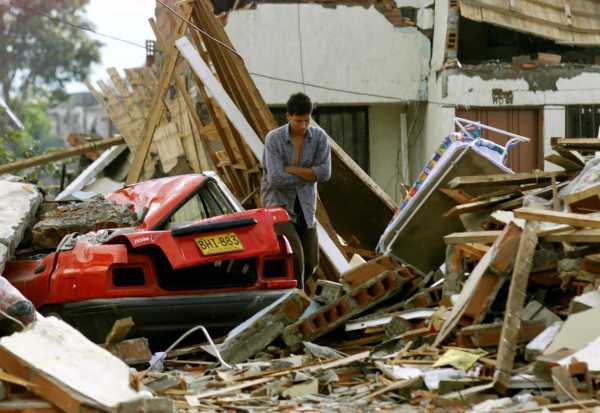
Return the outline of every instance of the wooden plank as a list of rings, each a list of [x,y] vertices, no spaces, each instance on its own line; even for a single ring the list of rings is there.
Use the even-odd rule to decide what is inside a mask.
[[[583,229],[583,230],[563,232],[553,234],[545,235],[542,239],[547,242],[556,242],[579,243],[600,243],[600,229]]]
[[[494,377],[495,387],[504,393],[508,390],[508,385],[511,378],[516,354],[521,322],[520,313],[524,305],[529,276],[532,267],[535,250],[537,246],[537,234],[538,222],[527,221],[521,235],[514,267],[512,274],[507,300],[502,331],[499,346],[497,360],[497,367]]]
[[[586,199],[588,198],[600,196],[600,182],[589,187],[579,191],[565,195],[562,199],[568,205],[570,205]]]
[[[502,335],[503,323],[493,323],[491,324],[485,324],[473,325],[462,328],[457,335],[456,344],[461,347],[470,348],[493,347],[498,348]],[[546,326],[544,320],[528,320],[520,322],[518,339],[516,344],[528,343],[545,330]]]
[[[262,142],[254,130],[229,96],[211,72],[207,64],[203,61],[198,52],[186,37],[182,37],[175,42],[182,55],[188,62],[194,72],[219,104],[233,125],[244,139],[257,159],[262,159],[264,147]]]
[[[176,48],[171,48],[168,53],[164,63],[160,81],[153,97],[151,108],[142,135],[142,141],[137,150],[127,178],[127,184],[137,183],[143,171],[145,161],[150,149],[154,133],[162,117],[164,110],[164,99],[173,75],[179,53]],[[179,36],[183,35],[187,28],[187,23],[179,20],[177,31]]]
[[[513,211],[515,217],[528,220],[550,222],[570,225],[576,227],[587,228],[585,227],[594,228],[600,228],[600,217],[593,217],[583,214],[569,213],[554,211],[550,211],[526,207],[520,208]]]
[[[470,188],[482,188],[506,185],[517,185],[541,182],[549,182],[554,175],[558,179],[570,177],[572,173],[564,171],[565,172],[549,172],[537,171],[535,172],[527,173],[505,174],[470,176],[465,176],[454,178],[449,182],[449,186],[451,189],[467,187]]]
[[[0,401],[0,413],[61,413],[63,411],[44,400],[40,399],[17,399],[13,400]]]
[[[493,243],[502,232],[503,231],[474,231],[472,232],[467,232],[453,233],[445,236],[444,239],[447,245],[453,245],[467,243],[476,243],[489,244]]]
[[[30,167],[45,164],[50,162],[77,156],[85,152],[100,150],[125,143],[124,138],[120,136],[111,138],[104,139],[67,149],[49,153],[5,164],[0,166],[0,174],[2,174],[16,171]]]
[[[571,149],[591,151],[600,151],[600,138],[557,138],[553,137],[551,140],[551,145],[554,147],[559,147],[567,149]]]
[[[584,167],[581,164],[570,159],[564,157],[558,154],[551,154],[544,157],[545,161],[552,163],[567,170],[576,171],[580,170]]]
[[[176,80],[178,86],[178,90],[181,95],[182,96],[187,107],[188,112],[196,128],[198,138],[200,139],[201,143],[208,154],[216,169],[218,167],[218,161],[215,152],[211,146],[207,136],[203,132],[205,126],[203,124],[196,110],[191,97],[188,92],[182,77],[177,77]]]
[[[582,155],[577,152],[571,151],[570,150],[559,147],[554,147],[553,149],[562,157],[582,166],[583,167],[586,163],[585,159]]]
[[[422,377],[416,377],[407,379],[394,382],[384,387],[365,396],[361,394],[354,397],[355,400],[361,400],[366,396],[366,400],[370,400],[391,391],[395,391],[407,388],[417,384],[422,381]]]
[[[484,200],[461,204],[454,207],[448,211],[444,215],[445,217],[458,216],[462,214],[486,210],[492,208],[497,205],[503,202],[511,200],[516,195],[511,194],[491,198]]]
[[[244,62],[240,57],[209,40],[205,38],[207,49],[210,44],[217,49],[212,51],[211,56],[213,63],[218,64],[220,61],[228,67],[227,70],[231,73],[239,88],[239,92],[243,97],[246,103],[245,108],[249,115],[248,119],[251,119],[257,132],[263,139],[269,131],[278,126],[271,112],[264,101],[249,73]],[[222,24],[216,19],[212,10],[212,6],[208,0],[196,1],[195,14],[203,23],[202,26],[206,29],[216,38],[233,49],[233,46]],[[217,54],[220,54],[221,59],[214,59]]]
[[[212,73],[197,51],[187,38],[183,37],[176,41],[177,46],[181,52],[182,56],[187,60],[195,74],[211,93],[231,123],[237,130],[254,155],[258,160],[262,160],[262,154],[264,150],[264,145],[255,132]],[[319,245],[338,273],[346,271],[349,267],[348,261],[337,247],[317,219],[317,229]]]
[[[463,204],[470,203],[474,201],[474,197],[459,189],[439,188],[440,193],[441,192],[459,204]]]

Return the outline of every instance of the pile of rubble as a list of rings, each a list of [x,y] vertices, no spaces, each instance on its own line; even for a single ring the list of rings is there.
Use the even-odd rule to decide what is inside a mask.
[[[61,320],[36,314],[30,302],[9,284],[2,281],[0,310],[14,333],[0,338],[0,411],[93,411],[144,412],[198,411],[377,411],[381,410],[450,411],[600,411],[600,363],[595,354],[600,345],[600,327],[594,322],[600,311],[600,162],[593,154],[600,149],[599,139],[554,139],[555,152],[545,159],[565,169],[557,172],[514,173],[506,166],[510,150],[480,137],[487,126],[457,119],[457,131],[444,139],[398,209],[378,186],[332,141],[333,179],[320,187],[318,214],[321,253],[320,278],[310,289],[311,293],[293,289],[221,338],[214,338],[200,325],[162,351],[153,354],[145,337],[126,339],[134,320],[119,320],[100,347]],[[99,91],[89,86],[124,135],[99,145],[127,145],[108,149],[55,199],[62,200],[76,195],[85,202],[44,204],[37,188],[21,182],[1,182],[0,193],[3,214],[0,223],[0,265],[15,254],[15,249],[54,250],[68,234],[136,224],[145,211],[133,211],[81,193],[117,157],[124,166],[107,183],[116,187],[147,177],[213,168],[243,205],[251,207],[261,206],[257,188],[260,176],[261,137],[276,124],[245,67],[235,54],[223,51],[220,45],[232,45],[206,0],[162,10],[155,31],[164,54],[161,67],[126,71],[126,79],[111,69],[112,86],[100,82]],[[90,150],[82,145],[63,156]],[[203,330],[207,342],[192,335]],[[188,85],[194,79],[194,94]]]

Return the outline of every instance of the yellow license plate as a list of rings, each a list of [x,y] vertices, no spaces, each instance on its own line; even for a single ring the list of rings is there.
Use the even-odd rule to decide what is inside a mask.
[[[201,237],[195,239],[196,243],[204,255],[212,255],[236,251],[243,251],[244,247],[238,237],[235,233],[225,233],[216,235]]]

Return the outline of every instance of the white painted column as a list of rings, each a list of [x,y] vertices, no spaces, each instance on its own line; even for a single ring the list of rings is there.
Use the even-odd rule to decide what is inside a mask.
[[[566,111],[565,106],[548,105],[543,107],[543,153],[544,157],[553,152],[551,146],[551,137],[564,137],[566,132]],[[544,161],[544,171],[555,171],[563,169],[551,163]]]

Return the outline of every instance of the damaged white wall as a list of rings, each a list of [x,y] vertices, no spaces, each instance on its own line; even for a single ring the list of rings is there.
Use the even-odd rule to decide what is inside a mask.
[[[370,96],[330,90],[272,80],[253,76],[258,88],[268,105],[283,105],[292,93],[303,90],[319,105],[369,105],[369,143],[371,176],[391,196],[399,200],[398,181],[394,181],[396,160],[403,126],[402,122],[403,102],[425,101],[427,92],[426,78],[429,72],[430,40],[416,27],[395,28],[380,12],[373,8],[341,6],[330,8],[315,4],[260,4],[254,9],[231,12],[227,21],[226,29],[236,48],[245,59],[249,71],[291,80],[301,81],[304,75],[305,82],[333,88],[380,96]],[[422,8],[417,17],[424,27],[433,24],[432,9],[422,9],[432,4],[434,0],[407,0],[396,2],[401,6]]]
[[[243,56],[250,71],[301,82],[303,69],[305,82],[341,89],[363,92],[374,95],[392,96],[405,100],[425,99],[426,87],[424,82],[429,70],[430,40],[416,28],[395,28],[383,15],[373,8],[338,6],[334,8],[327,8],[317,4],[259,4],[255,9],[235,11],[229,15],[226,30],[239,53]],[[319,104],[389,103],[394,100],[306,87],[306,92]],[[268,104],[284,104],[290,94],[302,89],[300,85],[262,78],[254,76],[257,85]]]
[[[453,122],[456,107],[475,108],[526,108],[539,110],[543,122],[540,134],[543,141],[543,155],[551,154],[550,137],[566,135],[566,105],[597,104],[600,100],[600,70],[595,66],[541,66],[532,70],[515,69],[506,64],[502,66],[495,64],[465,67],[461,69],[444,69],[448,20],[448,1],[435,1],[435,26],[431,62],[431,71],[428,81],[428,99],[425,124],[423,132],[418,138],[423,140],[423,150],[419,152],[421,162],[425,162],[446,135],[454,129]],[[555,166],[545,161],[544,166],[545,170],[556,170]]]

